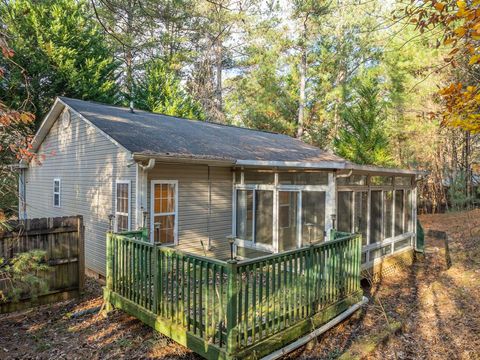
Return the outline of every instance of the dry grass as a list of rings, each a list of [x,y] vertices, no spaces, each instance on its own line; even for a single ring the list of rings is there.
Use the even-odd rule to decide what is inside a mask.
[[[447,231],[451,239],[449,248],[452,266],[447,268],[444,241],[427,238],[425,258],[417,261],[414,265],[365,288],[371,302],[365,309],[319,338],[317,344],[299,349],[287,358],[334,359],[338,358],[393,359],[480,359],[480,209],[472,212],[422,216],[421,220],[425,228]],[[95,314],[89,314],[75,319],[68,317],[70,313],[99,306],[102,302],[100,286],[89,280],[86,294],[80,299],[6,315],[0,315],[0,359],[36,358],[41,359],[105,359],[116,358],[199,359],[196,355],[155,332],[135,319],[119,311],[114,312],[106,318]]]

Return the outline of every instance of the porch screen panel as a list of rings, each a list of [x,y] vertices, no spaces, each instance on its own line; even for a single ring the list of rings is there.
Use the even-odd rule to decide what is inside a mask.
[[[236,237],[245,240],[253,241],[253,190],[237,190],[237,204],[236,219],[237,217],[236,226]]]
[[[171,183],[161,183],[155,184],[154,191],[154,212],[153,216],[154,226],[154,242],[165,244],[173,243],[175,239],[176,195],[176,185]]]
[[[257,190],[255,194],[255,242],[260,244],[269,245],[273,245],[273,191],[269,191]]]
[[[376,243],[382,241],[382,191],[371,191],[370,217],[370,243]]]
[[[324,242],[325,218],[325,192],[310,192],[304,191],[302,194],[302,245],[306,245],[310,243]]]
[[[339,191],[337,197],[338,195],[338,204],[337,213],[338,225],[337,227],[339,231],[346,232],[352,232],[352,221],[353,199],[353,193],[349,191]]]
[[[411,190],[407,190],[406,193],[406,219],[407,229],[405,229],[409,232],[413,232],[413,207],[412,203],[413,199],[412,200],[413,193]]]
[[[368,205],[368,192],[354,192],[354,232],[362,234],[362,244],[365,245],[367,244],[367,229],[368,223],[367,225]]]
[[[404,190],[396,190],[395,193],[395,237],[404,233],[404,213],[405,209],[404,204]]]
[[[278,195],[279,197],[278,211],[279,217],[278,221],[279,247],[280,251],[295,249],[297,246],[297,216],[298,192],[284,191],[279,191]]]
[[[392,230],[393,222],[393,191],[385,191],[384,194],[384,238],[388,239],[389,238],[393,236]]]

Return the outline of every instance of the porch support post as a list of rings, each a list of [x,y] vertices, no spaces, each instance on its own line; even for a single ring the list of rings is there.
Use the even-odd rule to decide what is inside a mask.
[[[110,312],[113,308],[109,298],[114,289],[114,281],[113,277],[114,271],[113,272],[114,260],[114,256],[113,252],[114,248],[113,239],[113,233],[108,231],[106,241],[106,261],[107,259],[106,268],[106,285],[107,293],[108,295],[106,299],[104,296],[105,306],[105,311]]]
[[[336,174],[333,172],[328,172],[328,190],[326,194],[325,223],[325,228],[327,235],[326,240],[330,240],[330,233],[333,228],[333,223],[331,215],[333,214],[337,215],[336,196]]]
[[[230,359],[234,359],[237,350],[238,344],[237,333],[238,335],[237,322],[237,264],[236,260],[229,260],[227,263],[228,287],[227,288],[227,322],[226,326],[227,330],[227,351]]]

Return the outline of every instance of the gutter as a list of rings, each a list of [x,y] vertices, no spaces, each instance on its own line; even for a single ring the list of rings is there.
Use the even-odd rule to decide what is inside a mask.
[[[368,303],[368,298],[363,296],[362,300],[352,306],[342,313],[319,328],[307,335],[284,347],[262,358],[261,360],[272,360],[277,359],[293,351],[309,342],[324,333],[344,320],[358,310],[364,305]]]

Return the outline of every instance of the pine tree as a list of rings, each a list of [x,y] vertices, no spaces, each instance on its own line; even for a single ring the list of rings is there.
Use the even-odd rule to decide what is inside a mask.
[[[145,67],[144,75],[135,91],[137,100],[136,106],[145,110],[169,115],[194,119],[203,120],[204,116],[201,107],[182,87],[179,79],[175,72],[170,66],[160,59],[155,59],[148,62]]]
[[[0,7],[0,16],[9,35],[10,45],[16,54],[15,58],[20,67],[13,67],[4,62],[9,86],[2,95],[2,99],[15,108],[26,99],[31,99],[37,119],[41,119],[51,105],[55,97],[60,95],[115,104],[118,91],[116,83],[115,71],[118,66],[99,26],[91,16],[86,2],[73,0],[47,0],[39,2],[32,0],[15,0],[3,3]],[[23,83],[22,68],[26,69],[28,78],[27,87]]]
[[[392,163],[392,159],[388,152],[389,144],[387,135],[384,129],[384,124],[385,106],[380,97],[378,85],[375,80],[368,80],[357,85],[354,97],[350,100],[352,104],[347,104],[341,114],[341,126],[339,130],[338,135],[334,140],[334,146],[337,154],[349,160],[359,164],[367,164],[387,166]]]

